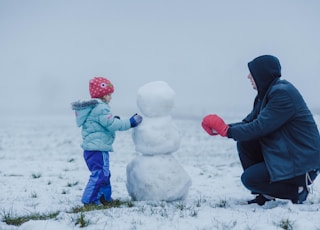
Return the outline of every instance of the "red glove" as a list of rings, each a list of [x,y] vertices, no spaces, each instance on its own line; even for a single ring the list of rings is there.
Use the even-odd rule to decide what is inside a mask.
[[[209,127],[206,123],[202,122],[202,126],[205,131],[210,135],[212,136],[217,135],[219,134],[216,132],[217,131]]]
[[[225,123],[222,118],[215,114],[212,114],[208,115],[203,118],[202,125],[203,129],[210,135],[216,135],[218,134],[224,137],[228,136],[227,135],[227,132],[229,128],[230,127],[226,124]]]

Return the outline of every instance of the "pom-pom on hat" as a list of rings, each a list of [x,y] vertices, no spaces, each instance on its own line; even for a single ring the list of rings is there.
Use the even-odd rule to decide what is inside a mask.
[[[89,88],[90,94],[92,98],[100,98],[106,95],[110,94],[114,92],[114,87],[112,83],[107,79],[103,77],[95,77],[89,81]]]

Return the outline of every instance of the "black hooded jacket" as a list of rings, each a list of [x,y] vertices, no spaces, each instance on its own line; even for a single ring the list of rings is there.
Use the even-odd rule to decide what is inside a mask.
[[[248,63],[248,67],[250,71],[250,72],[254,79],[257,87],[259,99],[262,100],[265,95],[266,92],[272,83],[281,77],[281,66],[279,61],[276,57],[269,55],[264,55],[254,59],[254,60]]]
[[[249,70],[255,81],[258,92],[252,111],[242,122],[235,124],[231,124],[227,134],[229,138],[232,138],[237,141],[244,141],[255,140],[260,143],[263,156],[272,181],[277,181],[287,179],[304,174],[314,169],[320,168],[320,138],[318,129],[312,115],[299,91],[288,81],[280,79],[281,75],[281,67],[279,61],[275,56],[265,55],[259,57],[248,63]]]

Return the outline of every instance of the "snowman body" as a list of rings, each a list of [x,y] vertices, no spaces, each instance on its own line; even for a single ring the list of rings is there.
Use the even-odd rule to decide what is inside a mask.
[[[155,82],[151,82],[143,86],[138,90],[137,99],[137,104],[144,118],[143,122],[133,130],[133,139],[136,151],[139,155],[130,162],[127,166],[127,182],[126,184],[129,195],[136,200],[159,200],[171,201],[185,198],[191,185],[191,180],[188,174],[179,163],[171,154],[179,149],[181,139],[177,128],[172,119],[170,114],[174,104],[174,99],[175,93],[166,82],[160,81]]]

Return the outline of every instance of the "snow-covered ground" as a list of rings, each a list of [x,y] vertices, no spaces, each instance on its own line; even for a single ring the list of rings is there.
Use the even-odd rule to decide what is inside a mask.
[[[173,118],[182,136],[180,149],[172,154],[189,174],[192,179],[192,185],[186,200],[171,202],[139,201],[132,201],[130,206],[126,205],[114,208],[84,212],[70,213],[73,208],[81,206],[81,195],[89,176],[89,172],[82,157],[80,129],[76,128],[73,113],[69,116],[25,118],[2,118],[0,122],[1,131],[0,136],[0,230],[22,229],[27,230],[77,229],[81,227],[75,221],[81,217],[87,221],[88,226],[84,228],[89,230],[118,229],[193,229],[197,230],[214,229],[320,229],[319,211],[320,207],[320,179],[316,180],[313,187],[314,191],[303,205],[294,205],[290,202],[285,200],[277,200],[262,207],[255,205],[242,205],[241,202],[253,197],[241,184],[240,177],[242,170],[237,154],[234,141],[225,138],[208,136],[202,129],[200,124],[201,119],[190,120]],[[130,201],[126,186],[126,166],[136,155],[134,151],[135,147],[132,138],[132,130],[124,132],[118,132],[114,146],[115,152],[110,154],[111,180],[113,188],[113,198],[123,201]],[[5,224],[4,219],[8,217],[15,217],[60,212],[55,218],[48,220],[29,221],[19,227]],[[226,120],[226,122],[237,121],[240,117]],[[316,116],[317,123],[320,124],[320,117]]]

